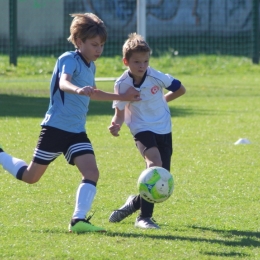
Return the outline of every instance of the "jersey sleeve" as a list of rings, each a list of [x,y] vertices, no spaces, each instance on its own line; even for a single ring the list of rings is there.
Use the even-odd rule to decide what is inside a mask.
[[[129,101],[123,101],[115,100],[114,102],[113,100],[112,108],[118,108],[119,110],[123,110],[128,102]],[[123,86],[122,85],[122,84],[116,82],[114,86],[114,93],[118,94],[123,93],[128,89],[129,88],[127,88]]]
[[[66,56],[61,59],[60,58],[59,66],[59,70],[61,73],[62,74],[66,74],[73,75],[73,74],[76,69],[77,64],[75,59],[73,58],[75,57],[70,56]]]
[[[158,83],[161,87],[173,92],[177,91],[181,86],[181,82],[177,79],[176,79],[172,76],[169,74],[165,74],[150,67],[149,70],[150,75],[155,78]]]
[[[166,86],[166,89],[173,92],[177,91],[181,86],[181,82],[177,79],[176,79],[170,75],[169,74],[165,74],[165,75],[168,79],[168,82]]]

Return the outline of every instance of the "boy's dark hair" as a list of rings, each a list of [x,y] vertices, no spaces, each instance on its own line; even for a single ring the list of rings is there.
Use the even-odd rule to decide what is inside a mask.
[[[123,57],[124,58],[127,60],[129,60],[133,53],[138,52],[148,52],[151,54],[152,51],[147,42],[146,42],[142,36],[136,33],[132,33],[128,35],[128,39],[125,42],[122,49]]]
[[[100,36],[102,42],[106,42],[107,37],[107,33],[106,28],[103,21],[93,13],[85,13],[83,14],[78,13],[74,14],[71,14],[71,17],[74,17],[71,24],[70,29],[70,36],[68,37],[68,41],[72,43],[77,49],[76,39],[78,38],[82,40],[84,43],[86,39],[90,39],[96,37],[96,36]]]

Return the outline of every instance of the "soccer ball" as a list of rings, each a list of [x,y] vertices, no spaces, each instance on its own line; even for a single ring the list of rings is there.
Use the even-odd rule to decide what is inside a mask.
[[[143,171],[139,177],[137,184],[137,187],[141,197],[147,201],[153,203],[158,203],[162,202],[166,200],[172,195],[174,187],[174,181],[173,177],[169,171],[161,167],[150,167]]]

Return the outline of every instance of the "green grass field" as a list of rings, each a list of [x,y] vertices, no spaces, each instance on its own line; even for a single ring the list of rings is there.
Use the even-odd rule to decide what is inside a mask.
[[[92,220],[93,224],[105,227],[108,232],[104,234],[85,234],[79,235],[68,233],[67,229],[74,207],[75,193],[81,178],[76,168],[68,165],[62,155],[52,164],[38,184],[30,185],[22,183],[0,168],[0,208],[1,212],[0,225],[0,259],[66,259],[70,260],[93,259],[179,259],[219,259],[260,259],[260,191],[259,172],[260,130],[259,126],[260,116],[260,66],[252,65],[250,59],[218,56],[173,57],[166,55],[159,58],[152,58],[150,65],[181,80],[187,91],[184,96],[169,104],[172,114],[174,153],[172,159],[172,171],[175,181],[175,189],[170,199],[155,206],[154,218],[161,227],[161,230],[140,230],[133,226],[136,215],[131,216],[120,223],[114,224],[107,222],[111,211],[121,206],[129,195],[137,192],[136,184],[138,176],[144,168],[144,162],[138,153],[128,129],[124,125],[119,138],[112,137],[107,129],[113,114],[110,102],[91,102],[87,125],[87,131],[94,147],[101,176],[98,185],[98,191],[92,209],[95,213]],[[30,162],[40,129],[40,123],[48,106],[48,84],[56,58],[19,58],[17,68],[8,65],[8,57],[0,56],[0,142],[8,153]],[[119,56],[114,58],[102,58],[97,61],[97,77],[118,77],[124,70]],[[107,91],[113,91],[113,82],[97,82],[98,87]],[[252,142],[248,145],[233,145],[240,138],[247,138]]]

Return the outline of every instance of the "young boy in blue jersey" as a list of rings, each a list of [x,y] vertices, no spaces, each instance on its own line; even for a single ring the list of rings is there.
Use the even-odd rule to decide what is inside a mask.
[[[35,148],[32,161],[28,166],[25,162],[8,154],[0,146],[0,163],[8,172],[21,181],[31,184],[36,183],[42,176],[50,163],[56,159],[59,155],[63,154],[69,164],[76,165],[82,176],[82,181],[77,190],[75,208],[69,226],[69,231],[74,232],[79,232],[104,231],[106,229],[92,225],[86,217],[90,209],[96,193],[96,187],[99,176],[99,174],[93,149],[85,129],[86,119],[90,99],[97,100],[124,100],[135,101],[139,100],[139,92],[133,88],[129,91],[122,94],[117,94],[100,91],[96,88],[95,79],[95,72],[96,70],[94,62],[101,56],[107,37],[107,32],[103,21],[95,15],[91,13],[83,14],[72,14],[73,20],[70,27],[70,35],[68,39],[75,47],[77,51],[67,51],[58,58],[54,69],[50,86],[50,100],[49,107],[41,124],[41,130],[36,148]]]
[[[119,136],[119,131],[124,121],[128,126],[134,138],[136,146],[144,159],[146,164],[146,168],[154,166],[160,166],[170,171],[172,151],[171,114],[167,103],[179,97],[184,94],[186,90],[180,81],[168,74],[164,74],[150,67],[149,62],[151,50],[148,44],[140,35],[133,33],[129,37],[123,46],[123,64],[129,68],[117,79],[114,88],[116,93],[123,93],[133,86],[140,92],[141,101],[137,102],[119,101],[114,101],[113,106],[115,109],[115,113],[110,125],[109,130],[113,136]],[[131,195],[123,206],[117,210],[113,211],[109,218],[109,222],[119,222],[136,211],[140,209],[140,213],[135,222],[135,226],[139,228],[149,229],[160,228],[152,219],[154,204],[148,202],[140,197],[140,195]],[[164,89],[169,91],[164,95]]]

